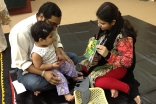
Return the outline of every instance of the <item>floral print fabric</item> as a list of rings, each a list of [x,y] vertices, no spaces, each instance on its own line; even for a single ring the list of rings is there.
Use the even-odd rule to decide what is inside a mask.
[[[10,15],[9,14],[7,8],[6,8],[1,11],[0,12],[0,24],[5,25],[9,25],[11,21]]]
[[[88,77],[89,77],[91,85],[91,87],[94,87],[94,83],[96,78],[102,76],[106,74],[110,71],[119,67],[126,68],[130,67],[133,59],[133,39],[130,37],[122,37],[122,34],[119,34],[116,39],[114,45],[113,49],[109,52],[111,52],[110,58],[106,61],[109,63],[107,63],[101,67],[100,65],[99,68],[102,68],[99,70],[93,70]],[[98,67],[94,68],[97,69]]]

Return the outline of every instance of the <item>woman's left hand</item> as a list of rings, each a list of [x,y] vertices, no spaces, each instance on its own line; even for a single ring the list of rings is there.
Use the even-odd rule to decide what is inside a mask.
[[[96,45],[97,51],[101,56],[106,57],[107,56],[109,52],[107,48],[105,46],[101,45],[97,45],[97,47]]]

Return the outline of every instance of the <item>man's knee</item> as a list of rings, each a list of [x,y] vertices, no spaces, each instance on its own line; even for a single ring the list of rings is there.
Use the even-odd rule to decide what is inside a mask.
[[[41,76],[29,73],[25,75],[20,76],[22,75],[19,75],[18,77],[18,81],[24,85],[26,89],[33,91],[41,91],[48,90],[53,88],[51,84],[44,79],[44,77],[41,77]]]

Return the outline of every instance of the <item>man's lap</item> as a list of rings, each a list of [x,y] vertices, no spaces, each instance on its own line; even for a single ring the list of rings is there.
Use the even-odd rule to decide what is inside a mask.
[[[34,74],[30,73],[28,73],[24,75],[22,75],[23,71],[24,70],[18,69],[17,74],[17,80],[24,85],[26,89],[33,91],[43,91],[55,88],[55,85],[51,85],[50,83],[45,80],[45,78],[39,75]]]
[[[30,73],[28,73],[24,75],[22,75],[23,71],[24,70],[18,69],[16,70],[18,70],[17,73],[17,80],[25,86],[25,88],[31,91],[44,91],[52,89],[56,87],[56,86],[51,84],[45,80],[45,78],[39,75],[34,74]],[[71,52],[67,52],[67,56],[71,58],[71,60],[75,63],[73,64],[77,64],[78,59],[76,54]]]

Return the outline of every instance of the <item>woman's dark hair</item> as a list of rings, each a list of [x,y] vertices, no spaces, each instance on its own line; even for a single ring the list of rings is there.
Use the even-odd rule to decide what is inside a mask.
[[[99,8],[96,13],[97,17],[106,22],[110,23],[114,20],[116,20],[116,22],[113,27],[112,26],[111,32],[107,30],[104,31],[100,29],[99,33],[98,34],[97,39],[99,39],[101,35],[101,33],[105,32],[107,36],[107,40],[104,45],[106,46],[109,51],[111,51],[113,47],[115,40],[118,34],[121,32],[124,37],[132,37],[133,39],[134,44],[136,40],[136,33],[134,29],[128,20],[122,18],[121,14],[117,7],[113,4],[109,2],[106,2],[102,4]],[[135,47],[133,47],[133,62],[130,68],[128,68],[128,71],[129,71],[127,75],[128,77],[128,74],[131,74],[134,69],[136,61],[135,52]],[[95,67],[103,65],[107,62],[103,56],[100,61],[99,61],[97,65],[90,68],[88,73],[92,73],[91,72]],[[132,74],[131,79],[134,80],[134,76]]]
[[[114,20],[116,20],[116,23],[113,25],[110,33],[105,44],[105,45],[109,51],[113,48],[113,45],[116,38],[119,33],[121,32],[123,36],[126,36],[124,37],[128,36],[132,37],[134,40],[135,42],[136,38],[136,31],[135,33],[134,29],[128,21],[129,20],[124,20],[122,16],[121,15],[120,11],[118,10],[117,5],[116,7],[113,3],[109,2],[106,2],[102,4],[97,11],[96,14],[97,17],[106,22],[110,23]],[[99,33],[98,34],[98,39],[100,36],[100,34],[104,31],[100,29]]]
[[[52,26],[47,24],[43,21],[40,21],[36,22],[33,26],[32,24],[31,30],[31,34],[33,38],[36,42],[38,42],[40,38],[45,39],[46,39],[46,38],[50,33],[51,31],[52,33],[53,27]]]
[[[62,13],[60,9],[55,3],[51,2],[47,2],[43,4],[39,9],[37,15],[38,16],[42,13],[46,19],[50,19],[52,15],[57,17],[61,17],[62,15]]]
[[[134,28],[129,21],[130,20],[124,19],[124,25],[121,31],[121,32],[123,35],[124,36],[128,36],[133,38],[133,42],[135,45],[137,34],[137,32]]]

